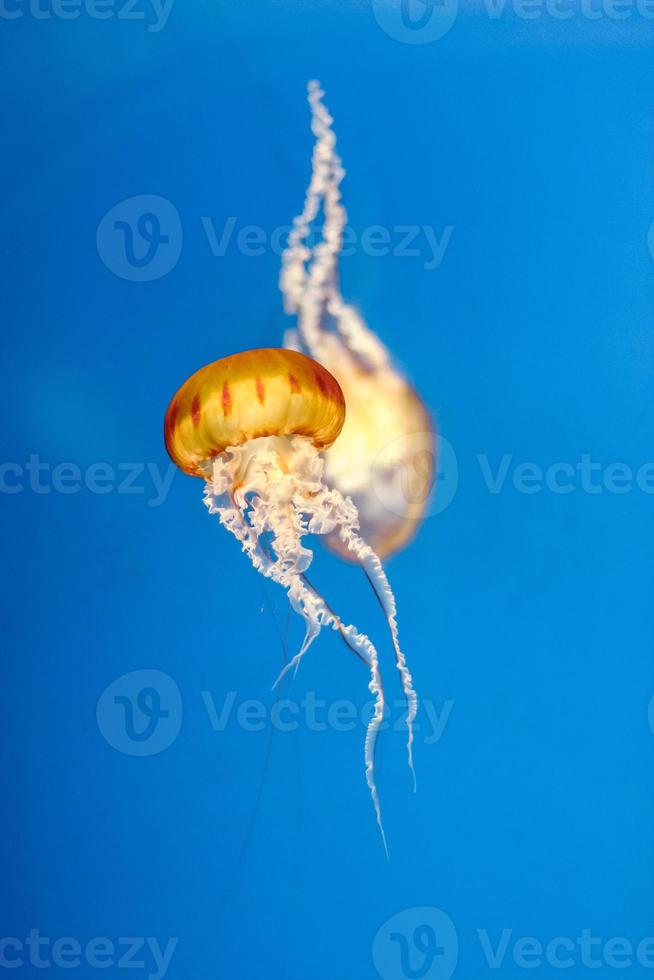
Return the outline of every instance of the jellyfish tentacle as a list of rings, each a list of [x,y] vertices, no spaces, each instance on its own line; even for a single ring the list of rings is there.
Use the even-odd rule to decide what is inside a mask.
[[[381,561],[372,548],[351,528],[342,526],[337,529],[340,538],[345,545],[357,558],[372,587],[385,615],[390,630],[397,668],[400,674],[402,686],[407,703],[407,727],[408,731],[407,744],[408,762],[412,776],[414,793],[417,787],[413,756],[413,747],[414,737],[413,724],[418,710],[418,699],[413,684],[412,676],[399,642],[399,632],[396,618],[397,610],[395,598]]]
[[[336,621],[336,626],[345,644],[355,655],[359,659],[366,665],[370,667],[370,662],[365,653],[358,649],[350,643],[349,637],[345,631],[345,626],[340,619],[331,606],[318,590],[312,584],[304,573],[302,578],[307,587],[320,598]]]
[[[346,626],[324,597],[303,573],[300,577],[301,581],[320,604],[324,605],[330,617],[334,617],[333,628],[337,629],[343,641],[348,648],[361,662],[370,668],[370,660],[366,651],[358,646],[351,639],[346,630]],[[255,536],[253,530],[247,523],[232,494],[232,503],[234,510],[238,515],[238,519],[243,523],[245,532],[252,540],[253,547],[258,549],[261,560],[267,567],[266,577],[274,578],[271,567],[273,561],[267,550]],[[273,685],[275,689],[281,679],[281,674]],[[289,665],[285,665],[288,670]]]
[[[340,182],[344,174],[339,157],[335,151],[335,135],[331,126],[332,120],[322,101],[323,92],[317,82],[310,82],[309,87],[309,98],[312,114],[312,130],[316,139],[312,156],[312,170],[302,212],[295,218],[282,259],[280,282],[286,312],[299,314],[299,329],[303,343],[319,355],[324,349],[324,333],[321,328],[321,321],[326,310],[328,296],[336,275],[337,261],[342,242],[342,232],[347,217],[340,201]],[[313,249],[307,243],[311,228],[322,204],[324,213],[323,239]]]
[[[212,461],[207,470],[204,501],[208,508],[238,540],[256,570],[284,587],[292,606],[305,620],[305,637],[298,653],[285,665],[275,683],[275,688],[291,668],[296,669],[323,625],[335,629],[370,668],[369,690],[374,696],[373,712],[368,724],[364,746],[365,774],[384,848],[388,852],[374,770],[376,739],[385,715],[385,697],[377,651],[368,637],[351,624],[344,624],[319,593],[304,577],[313,557],[311,551],[302,545],[302,538],[306,533],[330,534],[341,522],[348,526],[357,518],[352,502],[323,484],[323,461],[310,441],[299,435],[284,441],[272,437],[252,440],[247,447],[233,447]],[[271,535],[269,555],[261,539],[267,534]]]
[[[333,361],[335,349],[345,348],[371,370],[390,369],[390,360],[387,349],[367,326],[354,308],[343,300],[338,281],[338,262],[347,215],[341,196],[340,185],[345,173],[341,159],[335,148],[336,138],[332,126],[333,120],[323,101],[324,93],[318,82],[312,81],[308,87],[312,130],[316,139],[312,157],[312,171],[302,213],[295,219],[282,260],[280,283],[286,312],[298,314],[298,331],[304,345],[327,364]],[[315,221],[321,205],[325,214],[321,241],[311,248],[307,243],[312,225]],[[320,326],[326,312],[335,319],[336,334],[325,331]]]
[[[427,411],[404,375],[398,370],[386,345],[368,326],[356,308],[344,299],[339,279],[339,267],[347,216],[341,195],[341,182],[345,173],[337,149],[332,118],[324,102],[324,92],[316,81],[309,84],[311,126],[314,137],[311,174],[301,214],[297,217],[282,259],[279,283],[286,311],[297,315],[293,330],[287,331],[284,340],[286,347],[309,353],[332,372],[341,385],[349,406],[342,437],[327,452],[327,473],[331,484],[356,500],[366,537],[381,557],[399,549],[414,535],[433,485],[432,466],[427,467],[418,481],[421,489],[420,499],[407,494],[397,481],[400,469],[413,474],[418,449],[425,449],[434,460],[433,427]],[[327,543],[343,557],[352,557],[334,534]],[[316,219],[321,207],[324,220],[321,229]],[[312,230],[318,240],[309,240]],[[371,465],[375,478],[371,481]]]
[[[292,608],[301,615],[305,622],[305,636],[299,652],[283,667],[273,685],[274,690],[292,667],[296,673],[302,658],[320,631],[323,619],[323,612],[318,603],[310,603],[310,594],[303,584],[301,576],[268,555],[262,545],[256,529],[248,520],[247,511],[249,506],[258,507],[258,523],[263,531],[266,524],[273,533],[280,532],[279,537],[274,537],[272,544],[282,550],[280,541],[284,540],[283,550],[286,555],[290,551],[287,527],[279,528],[278,523],[269,513],[263,518],[261,512],[265,508],[261,498],[255,497],[253,502],[247,502],[244,492],[230,494],[232,510],[216,507],[220,520],[237,538],[257,571],[286,588]],[[297,535],[294,539],[297,546],[296,555],[305,552]],[[209,501],[210,512],[214,509]],[[312,613],[313,605],[317,610]]]
[[[417,786],[413,757],[413,744],[414,738],[413,723],[417,713],[418,701],[411,674],[399,641],[399,632],[396,619],[397,609],[395,598],[381,561],[376,553],[363,539],[359,533],[357,512],[349,498],[343,498],[337,489],[324,490],[340,516],[333,529],[345,546],[355,557],[365,572],[385,615],[390,632],[396,661],[407,703],[407,749],[409,766],[412,774],[414,792]]]
[[[327,534],[335,532],[348,550],[352,553],[365,572],[385,615],[391,636],[397,668],[399,672],[407,704],[407,752],[415,792],[417,786],[413,757],[413,746],[414,738],[413,723],[417,714],[418,702],[411,673],[399,641],[399,632],[396,619],[397,613],[396,601],[381,561],[376,553],[360,536],[357,511],[350,499],[345,497],[335,488],[329,489],[321,482],[313,491],[314,508],[318,517],[309,522],[309,532]]]

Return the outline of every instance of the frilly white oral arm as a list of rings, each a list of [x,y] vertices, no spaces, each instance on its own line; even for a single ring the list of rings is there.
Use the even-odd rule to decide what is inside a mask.
[[[357,525],[356,510],[350,501],[323,483],[323,461],[310,441],[300,436],[286,439],[264,438],[254,440],[242,447],[233,447],[208,465],[204,499],[206,506],[237,539],[256,570],[285,587],[292,607],[305,621],[305,636],[300,649],[279,675],[275,687],[291,668],[296,669],[323,625],[338,630],[352,649],[365,661],[370,671],[369,689],[374,696],[374,711],[367,728],[364,751],[365,773],[384,847],[388,853],[374,771],[375,743],[384,717],[385,699],[377,652],[368,637],[353,626],[344,624],[303,576],[312,561],[312,552],[301,544],[304,534],[326,534],[341,526],[346,527],[350,536]],[[269,535],[269,546],[264,547],[262,539]]]

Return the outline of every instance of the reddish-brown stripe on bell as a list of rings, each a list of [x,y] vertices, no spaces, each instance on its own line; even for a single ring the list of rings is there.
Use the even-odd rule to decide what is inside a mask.
[[[224,417],[226,417],[231,413],[232,407],[232,401],[231,394],[228,382],[224,381],[222,389],[222,395],[221,399],[222,403],[222,409]]]
[[[258,375],[255,380],[256,390],[257,396],[259,403],[263,405],[265,401],[265,388],[261,379]]]
[[[198,429],[201,419],[201,403],[200,394],[196,393],[193,399],[191,407],[191,413],[193,426]]]
[[[314,370],[314,378],[319,389],[322,395],[327,398],[331,397],[331,393],[328,387],[322,374]]]
[[[288,374],[289,385],[292,393],[297,394],[301,393],[301,388],[299,383],[296,377],[291,373]]]

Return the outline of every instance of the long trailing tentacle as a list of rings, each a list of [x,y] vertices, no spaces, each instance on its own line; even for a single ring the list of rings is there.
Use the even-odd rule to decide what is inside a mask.
[[[299,652],[285,665],[276,682],[276,687],[290,668],[297,669],[302,658],[322,627],[327,626],[337,630],[348,645],[369,666],[370,674],[369,689],[374,697],[374,709],[367,728],[364,748],[365,774],[386,854],[388,849],[381,816],[380,802],[374,774],[375,748],[378,733],[384,719],[385,699],[377,652],[368,637],[350,624],[344,624],[304,575],[313,555],[300,542],[305,533],[329,533],[340,519],[350,524],[354,508],[336,492],[328,491],[322,482],[322,464],[314,447],[300,438],[293,441],[295,465],[291,467],[293,478],[279,465],[279,458],[276,452],[263,448],[258,456],[241,459],[240,450],[231,449],[232,457],[214,460],[205,488],[205,503],[211,513],[217,513],[221,522],[237,538],[256,570],[285,587],[291,605],[305,620],[305,636]],[[261,542],[265,534],[272,535],[270,546],[277,558],[273,558]],[[241,474],[238,489],[233,489],[235,471]],[[242,482],[244,473],[248,473],[247,485]]]
[[[376,553],[360,536],[357,511],[350,499],[344,498],[337,489],[328,489],[321,484],[314,490],[313,497],[317,511],[322,517],[322,521],[310,523],[309,529],[322,533],[336,532],[349,551],[354,555],[366,574],[384,612],[390,631],[396,662],[407,703],[407,754],[415,793],[417,785],[413,756],[413,746],[414,738],[413,723],[417,713],[418,701],[411,674],[399,641],[396,601],[380,559]]]
[[[378,376],[381,388],[388,391],[406,387],[393,368],[387,348],[367,326],[356,310],[344,301],[338,281],[338,262],[347,215],[341,199],[340,185],[345,173],[337,151],[332,119],[324,103],[324,93],[317,81],[309,82],[309,97],[315,141],[312,159],[312,170],[302,212],[295,220],[282,261],[280,284],[287,312],[298,314],[297,338],[314,357],[338,371],[349,370],[354,359]],[[413,759],[413,725],[418,705],[411,674],[399,642],[395,600],[380,559],[358,534],[358,518],[355,514],[351,520],[337,523],[336,532],[343,543],[363,568],[385,614],[391,634],[395,657],[407,703],[408,756],[415,792],[416,780]],[[311,248],[308,243],[310,231],[322,206],[324,216],[322,239]],[[333,330],[324,329],[325,312],[332,317]]]
[[[311,123],[315,141],[312,159],[312,172],[302,212],[295,219],[282,260],[280,283],[286,311],[298,314],[298,330],[303,343],[318,358],[330,363],[336,347],[344,347],[369,369],[378,371],[390,368],[390,356],[385,346],[368,327],[355,309],[344,301],[338,281],[338,262],[347,215],[341,199],[340,184],[345,174],[340,157],[336,150],[336,139],[332,126],[333,121],[323,101],[325,93],[317,81],[310,81],[308,95],[312,116]],[[324,214],[322,238],[313,248],[307,245],[311,229],[322,206]],[[321,327],[325,311],[334,318],[335,333],[324,331]]]
[[[413,744],[414,740],[413,723],[417,713],[418,701],[411,674],[399,641],[396,601],[380,559],[376,553],[360,536],[357,511],[349,498],[344,498],[338,490],[327,488],[321,485],[314,493],[319,502],[319,513],[329,515],[330,520],[314,527],[310,524],[309,529],[324,533],[335,531],[345,546],[355,557],[363,569],[383,609],[390,631],[397,667],[400,674],[404,693],[407,701],[407,749],[409,765],[412,775],[414,792],[417,787],[413,756]]]
[[[399,632],[396,619],[397,613],[396,601],[380,559],[371,547],[351,528],[340,526],[338,530],[339,536],[348,549],[356,556],[368,579],[383,610],[390,630],[396,661],[396,665],[401,677],[402,686],[407,702],[407,726],[408,732],[407,745],[408,759],[413,781],[414,792],[418,789],[413,759],[413,743],[414,739],[413,724],[418,710],[418,700],[412,677],[399,641]]]
[[[317,593],[325,604],[329,611],[334,617],[337,623],[337,627],[342,638],[346,646],[354,653],[357,658],[363,662],[366,666],[370,666],[369,661],[363,652],[355,647],[351,642],[340,619],[331,606],[311,583],[305,573],[302,577],[308,588]]]

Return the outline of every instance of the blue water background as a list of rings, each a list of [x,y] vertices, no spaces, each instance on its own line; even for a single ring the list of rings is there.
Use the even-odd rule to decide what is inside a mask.
[[[626,20],[499,16],[465,8],[442,39],[407,44],[382,29],[372,5],[264,0],[212,4],[178,0],[161,31],[139,20],[23,16],[2,21],[2,385],[3,535],[0,933],[5,937],[129,937],[178,937],[168,978],[360,980],[376,977],[373,941],[391,915],[424,906],[446,912],[459,936],[455,978],[523,977],[511,947],[519,937],[626,937],[634,944],[653,933],[652,734],[648,721],[654,634],[651,492],[586,492],[575,477],[572,493],[518,492],[512,476],[520,463],[598,462],[597,482],[616,461],[636,470],[654,458],[652,266],[652,22],[634,13]],[[121,493],[117,475],[102,494],[83,485],[90,466],[148,464],[167,474],[161,419],[172,392],[198,366],[237,349],[279,344],[288,325],[277,286],[279,255],[268,245],[255,257],[235,245],[237,231],[254,224],[268,236],[298,212],[309,173],[311,141],[304,85],[314,76],[325,86],[347,172],[343,188],[351,227],[415,225],[454,230],[440,266],[425,269],[429,254],[373,256],[359,248],[342,263],[342,286],[410,375],[456,455],[459,486],[449,506],[426,521],[413,545],[389,563],[404,644],[420,696],[448,719],[438,742],[423,711],[416,746],[418,794],[412,795],[401,727],[380,737],[377,773],[392,861],[385,861],[363,775],[363,726],[338,730],[248,731],[231,715],[222,732],[213,730],[206,704],[255,699],[270,713],[287,621],[285,596],[256,575],[235,543],[202,506],[200,483],[177,473],[161,502],[146,469]],[[128,281],[102,261],[95,236],[104,215],[118,203],[144,194],[164,197],[180,216],[179,257],[167,274],[150,282]],[[179,730],[166,749],[140,758],[110,744],[97,723],[97,701],[115,679],[138,670],[162,670],[180,693]],[[331,634],[316,641],[287,696],[368,702],[367,673]],[[391,701],[401,693],[381,615],[358,571],[319,551],[315,576],[332,603],[379,641]],[[477,930],[512,936],[500,968],[490,969]],[[53,489],[52,469],[64,461],[80,468],[82,485],[66,494]],[[401,941],[380,938],[386,980],[409,975],[396,961]],[[220,233],[232,217],[236,233],[222,256],[211,254],[205,220]],[[500,493],[489,493],[479,456],[495,471],[508,453],[508,475]],[[614,976],[614,967],[587,968],[576,951],[571,976]],[[82,963],[70,976],[125,975],[115,963],[103,971]],[[47,468],[36,491],[25,467],[33,453]],[[409,945],[425,914],[409,911],[405,933]],[[445,980],[454,952],[424,975]],[[44,976],[25,956],[17,977]],[[287,650],[296,650],[302,631],[292,620]],[[562,971],[546,961],[533,975],[558,977]],[[652,973],[635,962],[628,977]]]

